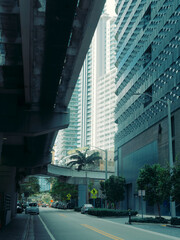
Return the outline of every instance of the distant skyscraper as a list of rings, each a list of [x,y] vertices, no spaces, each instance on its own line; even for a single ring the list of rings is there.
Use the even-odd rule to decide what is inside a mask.
[[[115,62],[115,49],[116,45],[114,36],[115,30],[115,23],[114,25],[115,18],[109,15],[104,11],[100,19],[96,30],[89,50],[84,63],[80,76],[80,80],[82,88],[81,95],[82,93],[81,99],[83,99],[81,107],[81,111],[86,114],[82,114],[82,119],[80,127],[84,131],[81,131],[80,140],[80,146],[83,147],[89,145],[98,147],[104,149],[114,149],[114,135],[116,130],[116,126],[114,122],[114,111],[116,98],[115,93],[115,77],[116,73]]]
[[[146,164],[150,164],[159,163],[163,165],[169,160],[168,152],[168,117],[167,100],[170,100],[171,112],[172,142],[171,142],[174,160],[180,153],[180,52],[180,2],[175,0],[146,0],[135,1],[123,0],[117,0],[116,13],[117,11],[116,30],[117,47],[116,62],[117,69],[116,84],[117,103],[115,113],[115,120],[118,126],[118,130],[115,139],[115,158],[117,165],[116,173],[126,178],[128,199],[124,200],[124,208],[139,210],[139,201],[137,193],[136,182],[140,169]],[[145,211],[152,214],[152,207],[146,206]],[[164,208],[162,214],[168,214],[170,210]]]
[[[50,183],[46,180],[48,180],[48,177],[43,177],[39,176],[38,178],[40,187],[40,192],[49,191],[50,191]]]
[[[56,142],[57,153],[58,157],[55,159],[61,159],[67,155],[68,150],[88,146],[86,145],[96,146],[105,149],[114,149],[114,136],[116,129],[116,125],[114,122],[114,111],[116,98],[115,91],[115,78],[116,74],[115,61],[115,49],[116,45],[114,36],[115,30],[115,16],[109,15],[106,6],[100,19],[90,47],[85,59],[76,87],[69,105],[71,111],[70,120],[70,124],[68,128],[59,132]]]
[[[66,157],[69,151],[78,147],[78,137],[79,131],[78,127],[79,121],[79,115],[78,111],[79,105],[79,95],[80,93],[79,82],[78,80],[69,105],[70,111],[70,123],[68,128],[60,131],[59,132],[57,136],[54,148],[55,152],[55,157],[54,164],[64,164],[63,158]]]

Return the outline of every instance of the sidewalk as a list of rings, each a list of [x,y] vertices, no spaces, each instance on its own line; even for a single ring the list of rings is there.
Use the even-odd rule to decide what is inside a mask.
[[[25,240],[28,230],[30,219],[30,215],[22,213],[23,214],[17,214],[15,218],[7,225],[0,230],[0,240]]]
[[[127,217],[110,217],[106,216],[108,217],[103,217],[101,218],[110,219],[116,219],[119,223],[124,224],[129,224],[129,217],[125,216]],[[142,224],[148,225],[146,224],[162,225],[162,223],[158,223],[142,222],[133,222],[132,220],[131,225],[144,225]],[[166,224],[163,224],[167,226],[166,227],[176,228],[180,228],[180,225],[172,225],[170,223]],[[153,215],[143,215],[143,218],[152,218],[150,217],[154,218],[158,216]],[[132,216],[131,218],[140,218],[141,220],[142,216],[141,214],[137,214],[136,216]],[[164,218],[168,220],[172,219],[171,218],[170,216],[161,216]]]

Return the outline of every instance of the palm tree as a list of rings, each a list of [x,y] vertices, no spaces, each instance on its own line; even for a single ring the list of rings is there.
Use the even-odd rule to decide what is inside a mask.
[[[78,150],[75,151],[76,153],[70,156],[70,159],[73,159],[66,165],[72,167],[77,165],[77,170],[79,171],[85,168],[86,172],[86,189],[87,187],[87,166],[89,165],[93,165],[97,162],[102,159],[102,158],[99,153],[99,152],[96,151],[89,155],[88,153],[89,149],[87,149],[83,152],[82,152]],[[87,203],[88,197],[88,190],[87,188],[86,201]]]
[[[75,165],[79,165],[77,167],[78,172],[79,171],[81,170],[88,165],[93,165],[98,161],[102,159],[102,158],[99,154],[99,152],[95,152],[89,155],[88,154],[89,149],[87,149],[83,152],[82,152],[78,150],[75,151],[76,153],[72,155],[71,155],[69,159],[71,159],[74,161],[69,162],[67,165],[71,167]]]

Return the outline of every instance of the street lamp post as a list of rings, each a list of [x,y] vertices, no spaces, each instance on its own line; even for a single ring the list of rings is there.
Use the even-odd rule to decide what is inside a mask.
[[[170,102],[168,98],[167,102],[168,110],[168,138],[169,154],[169,159],[170,171],[172,171],[173,165],[173,158],[172,143],[172,133],[171,118],[171,113]],[[170,196],[170,207],[171,217],[175,217],[176,215],[176,211],[175,202],[171,200],[173,199]]]
[[[105,151],[105,180],[107,180],[107,149],[103,151]]]
[[[172,134],[171,117],[171,110],[170,101],[168,98],[167,101],[164,101],[166,100],[155,98],[158,100],[166,104],[167,104],[168,114],[168,145],[169,155],[169,159],[170,171],[172,171],[173,165],[173,159],[172,142]],[[170,196],[170,207],[171,217],[175,217],[176,215],[176,211],[175,202],[171,200],[173,199]],[[133,95],[143,95],[143,94],[148,96],[152,98],[152,95],[151,95],[147,93],[136,93]]]

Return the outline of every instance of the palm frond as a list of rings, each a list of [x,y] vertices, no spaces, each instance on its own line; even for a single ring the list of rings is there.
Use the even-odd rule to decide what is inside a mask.
[[[76,161],[72,161],[68,163],[67,162],[67,166],[73,167],[71,166],[75,165],[79,163]]]
[[[81,160],[81,157],[78,155],[71,155],[69,159],[74,159]]]
[[[85,157],[85,155],[81,152],[78,150],[76,150],[76,153],[70,156],[70,159],[81,159],[83,162],[83,160]]]
[[[93,153],[87,157],[87,160],[86,160],[88,164],[92,164],[91,163],[93,164],[95,161],[98,161],[102,159],[102,158],[99,154],[99,152],[95,152]]]

